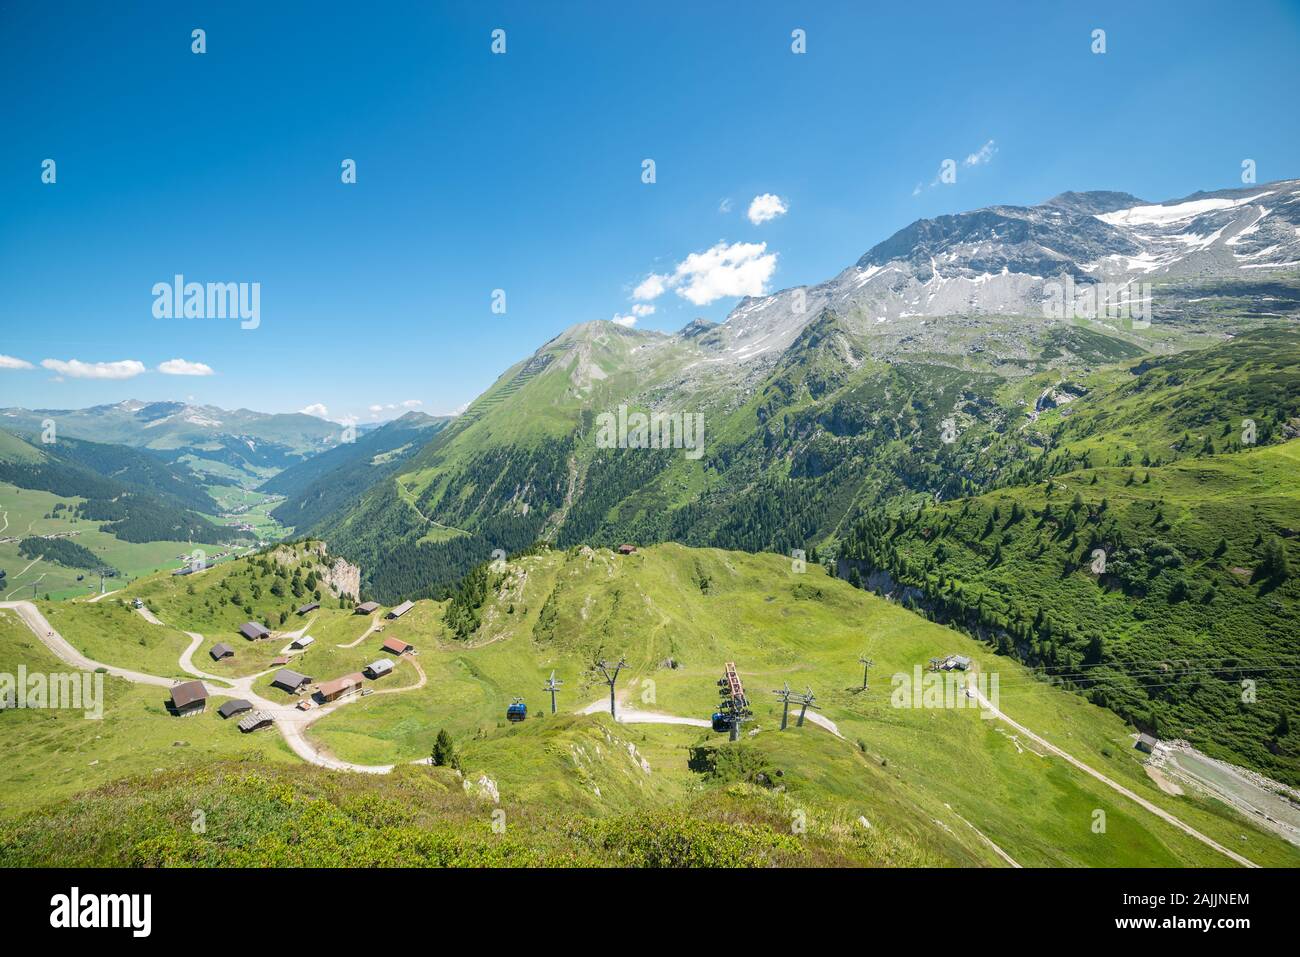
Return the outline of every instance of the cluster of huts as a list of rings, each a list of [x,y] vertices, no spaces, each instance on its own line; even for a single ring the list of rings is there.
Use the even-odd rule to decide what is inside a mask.
[[[367,664],[362,670],[317,684],[314,696],[322,703],[329,703],[362,690],[366,678],[376,680],[394,672],[394,660],[386,657]],[[202,714],[206,709],[209,693],[202,681],[195,678],[173,685],[168,705],[170,713],[184,717]],[[243,715],[237,726],[245,733],[268,727],[274,723],[273,715],[255,708],[247,700],[235,698],[226,701],[216,710],[224,720]],[[271,661],[278,668],[271,681],[272,686],[296,695],[303,695],[315,683],[312,677],[284,666],[290,663],[289,656],[279,655]],[[260,623],[249,621],[239,627],[239,633],[250,642],[271,638],[271,631]],[[402,638],[388,637],[382,644],[382,650],[397,658],[414,651],[414,647]],[[235,649],[226,642],[218,642],[208,651],[213,661],[219,661],[235,656]],[[386,616],[390,621],[406,614],[414,605],[409,600],[391,609]],[[311,635],[302,635],[292,640],[291,649],[305,650],[316,642]],[[355,614],[372,614],[381,607],[375,602],[365,602],[356,607]],[[317,602],[298,608],[298,614],[303,615],[320,608]],[[305,698],[299,707],[310,707]]]
[[[209,694],[202,681],[196,679],[178,683],[171,688],[170,710],[176,715],[184,717],[200,714],[205,712]],[[223,719],[229,719],[241,715],[245,715],[238,723],[239,730],[246,733],[270,726],[273,722],[273,716],[264,711],[254,710],[251,703],[243,699],[229,699],[216,710]]]
[[[381,658],[366,665],[361,672],[356,672],[316,684],[315,696],[323,703],[335,701],[363,688],[365,678],[376,680],[389,674],[395,669],[391,658]],[[272,678],[272,685],[291,694],[304,694],[316,682],[309,676],[283,666]],[[381,648],[397,658],[414,651],[413,645],[402,639],[391,637],[385,639]]]

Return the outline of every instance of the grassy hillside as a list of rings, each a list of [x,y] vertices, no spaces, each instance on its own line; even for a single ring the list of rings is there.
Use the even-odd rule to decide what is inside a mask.
[[[1300,560],[1293,537],[1300,528],[1300,443],[1293,441],[1234,454],[1191,458],[1157,468],[1093,468],[1058,475],[1045,484],[999,490],[986,495],[891,516],[882,510],[857,529],[843,549],[856,582],[883,568],[891,580],[876,579],[877,588],[919,588],[913,599],[937,617],[958,621],[1000,649],[1030,663],[1045,680],[1066,683],[1160,736],[1187,738],[1211,754],[1252,766],[1291,783],[1300,783],[1300,741],[1289,724],[1300,709],[1300,580],[1270,571],[1270,554],[1282,555],[1293,569]]]
[[[629,658],[618,686],[626,692],[625,706],[706,719],[717,703],[715,682],[724,661],[735,660],[756,704],[757,747],[802,748],[808,738],[855,765],[841,767],[824,755],[799,775],[819,800],[840,800],[872,820],[894,808],[900,824],[921,806],[943,821],[964,819],[1022,863],[1208,862],[1208,856],[1093,780],[1016,743],[1008,732],[970,710],[903,711],[890,706],[890,677],[941,653],[969,653],[1002,677],[1002,708],[1139,792],[1239,846],[1242,836],[1270,860],[1287,860],[1291,852],[1211,802],[1195,797],[1169,798],[1149,781],[1132,746],[1131,729],[1111,714],[1069,694],[1030,684],[1028,671],[970,639],[832,578],[814,566],[797,575],[782,558],[664,545],[622,559],[606,551],[570,550],[521,558],[495,573],[479,614],[482,623],[468,640],[458,639],[440,618],[446,605],[422,603],[405,618],[385,627],[415,643],[430,684],[410,693],[364,699],[323,719],[310,731],[314,741],[339,758],[368,763],[414,760],[426,755],[439,728],[448,728],[462,745],[468,775],[488,774],[506,800],[525,795],[599,812],[607,800],[551,776],[562,766],[575,775],[582,765],[550,747],[559,763],[548,772],[529,742],[574,719],[548,717],[549,698],[539,690],[553,668],[566,683],[559,697],[561,713],[607,699],[607,688],[590,670],[593,656]],[[721,740],[706,729],[632,726],[624,732],[649,736],[635,745],[653,767],[683,767],[692,748]],[[769,691],[788,680],[796,689],[812,686],[826,715],[839,725],[843,741],[812,725],[778,734],[779,706]],[[515,728],[504,722],[504,709],[514,695],[523,696],[540,719]],[[1112,839],[1097,840],[1086,822],[1096,807],[1107,809]],[[870,692],[862,693],[857,656],[865,651],[875,659]]]
[[[804,835],[791,835],[789,822],[796,808],[788,797],[744,784],[714,788],[667,810],[643,809],[600,820],[510,803],[499,809],[465,792],[458,777],[443,769],[405,769],[385,779],[226,765],[191,773],[174,773],[108,788],[14,822],[0,824],[0,862],[7,866],[385,866],[416,867],[546,866],[743,867],[852,865],[863,866],[922,866],[943,864],[944,859],[903,835],[813,815]],[[206,831],[194,833],[194,808],[205,809]]]
[[[981,670],[1001,675],[1003,709],[1085,762],[1261,864],[1295,864],[1300,853],[1207,797],[1165,795],[1147,777],[1123,721],[1076,696],[1025,682],[1030,672],[972,640],[809,567],[803,574],[779,557],[663,545],[626,557],[590,548],[538,553],[496,567],[478,608],[479,625],[464,639],[445,625],[446,604],[426,602],[356,645],[369,621],[337,609],[314,620],[307,669],[330,678],[373,658],[384,635],[403,635],[419,649],[375,690],[415,686],[417,667],[429,676],[425,687],[361,698],[322,718],[307,732],[316,747],[347,761],[397,763],[392,777],[328,775],[298,763],[275,734],[243,736],[213,714],[178,720],[163,712],[160,691],[110,681],[109,724],[60,713],[0,713],[20,754],[62,741],[57,761],[17,763],[0,789],[10,820],[0,831],[0,859],[8,863],[273,863],[386,862],[403,846],[417,863],[843,863],[1001,865],[999,849],[1022,864],[1133,865],[1223,864],[1222,856],[973,709],[892,707],[890,678],[937,654],[972,653]],[[70,641],[102,659],[162,673],[185,638],[110,602],[45,608]],[[595,655],[628,658],[618,684],[623,707],[705,719],[716,705],[716,679],[725,660],[737,662],[756,715],[739,747],[705,728],[650,724],[614,725],[605,714],[573,714],[608,695],[590,668]],[[265,557],[209,571],[184,584],[160,579],[141,588],[172,627],[206,632],[240,616],[209,605],[216,596],[258,578]],[[812,723],[780,732],[778,703],[768,692],[784,683],[815,689],[820,712],[837,724],[842,738]],[[12,617],[5,615],[1,667],[49,658]],[[408,763],[427,757],[440,728],[453,733],[463,775]],[[504,708],[515,694],[526,698],[533,716],[520,726],[504,722]],[[554,717],[540,684],[553,668],[564,683]],[[197,807],[209,814],[206,835],[176,826]],[[493,792],[506,812],[506,835],[492,833]],[[858,654],[875,658],[869,691],[862,691]],[[230,674],[256,671],[243,642]],[[233,753],[258,762],[234,767],[212,763]],[[72,796],[98,777],[106,786],[93,795]],[[1098,809],[1106,812],[1105,835],[1091,828]],[[182,740],[164,762],[154,748]],[[294,568],[315,567],[300,550]]]
[[[199,631],[223,640],[251,619],[274,631],[299,629],[307,621],[296,614],[298,608],[311,603],[322,603],[322,610],[311,617],[351,616],[351,603],[340,609],[339,592],[329,585],[328,576],[335,560],[323,552],[320,543],[312,541],[272,546],[247,558],[187,576],[157,576],[132,588],[132,597],[141,597],[161,618],[171,623],[185,622],[185,629]]]
[[[107,566],[117,570],[120,575],[107,581],[108,589],[120,588],[135,577],[177,567],[197,546],[205,549],[210,559],[227,554],[227,548],[174,540],[128,542],[113,534],[108,522],[90,520],[80,515],[82,500],[0,482],[0,572],[0,598],[32,597],[34,582],[37,596],[51,595],[56,598],[83,596],[99,592],[98,568]],[[68,541],[88,550],[95,557],[82,566],[58,564],[52,551],[46,556],[42,543],[51,536],[50,541]],[[20,548],[25,539],[36,539],[25,549]],[[35,551],[41,558],[22,554]]]
[[[105,675],[103,719],[88,720],[82,711],[46,709],[0,710],[0,727],[7,759],[0,763],[0,817],[9,818],[103,785],[121,787],[120,782],[135,776],[154,785],[162,773],[176,768],[184,777],[222,760],[256,760],[260,766],[298,762],[278,736],[234,734],[210,713],[205,721],[170,718],[165,709],[166,689],[132,684]],[[0,609],[0,673],[16,675],[21,665],[30,673],[64,673],[69,670],[44,647],[10,610]],[[75,633],[87,639],[86,650],[99,652],[111,662],[151,664],[158,660],[143,646],[129,647],[140,638],[133,630],[111,635],[95,631],[96,620],[79,618]],[[181,649],[185,645],[169,631],[161,628],[156,641]],[[112,825],[100,833],[111,843]],[[63,827],[79,828],[77,821],[65,820]],[[71,619],[59,618],[60,627]]]

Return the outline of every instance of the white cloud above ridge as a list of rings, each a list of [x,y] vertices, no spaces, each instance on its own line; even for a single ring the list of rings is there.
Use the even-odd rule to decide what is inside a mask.
[[[979,165],[989,162],[993,156],[998,151],[994,139],[989,139],[980,149],[973,153],[969,154],[964,161],[964,165],[968,167]]]
[[[636,286],[632,294],[633,299],[644,301],[656,299],[665,292],[668,287],[669,277],[661,274],[651,273]]]
[[[955,181],[953,174],[958,165],[957,161],[951,158],[944,160],[928,187],[924,187],[919,181],[911,192],[912,197],[918,196],[927,188],[933,188],[941,184],[952,185]],[[988,164],[999,151],[995,139],[989,139],[975,151],[967,154],[965,159],[961,161],[960,166],[970,168]],[[945,167],[950,167],[948,170],[949,178],[945,180]]]
[[[193,362],[177,358],[162,362],[158,367],[159,372],[167,375],[188,376],[209,376],[214,375],[214,369],[202,362]]]
[[[387,411],[396,411],[400,409],[411,410],[422,407],[424,404],[423,400],[415,399],[408,399],[401,402],[389,403],[375,403],[368,406],[368,412],[373,415],[377,416]]]
[[[788,212],[788,203],[776,194],[766,193],[754,197],[748,209],[747,217],[752,224],[759,225],[777,218]]]
[[[705,251],[691,254],[676,267],[673,277],[676,294],[697,306],[707,305],[724,297],[762,296],[766,293],[767,284],[775,270],[778,254],[767,252],[766,243],[740,243],[728,244],[721,242]]]
[[[670,274],[651,273],[634,290],[632,298],[645,301],[657,298],[671,288],[681,297],[698,306],[704,306],[724,297],[764,296],[777,264],[778,253],[767,251],[767,243],[729,243],[721,241],[709,249],[689,254]]]
[[[41,366],[56,373],[61,377],[83,379],[101,379],[118,380],[132,378],[147,371],[145,365],[137,360],[122,360],[110,362],[86,362],[77,359],[61,360],[48,358],[41,361]]]

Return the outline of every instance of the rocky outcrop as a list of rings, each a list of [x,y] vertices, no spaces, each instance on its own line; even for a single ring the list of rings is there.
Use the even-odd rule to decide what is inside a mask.
[[[360,592],[361,568],[339,557],[334,560],[325,576],[325,580],[336,594],[357,598]]]

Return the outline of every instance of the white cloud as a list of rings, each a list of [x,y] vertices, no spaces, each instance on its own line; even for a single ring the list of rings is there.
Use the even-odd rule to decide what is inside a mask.
[[[644,301],[657,298],[670,289],[697,306],[707,305],[724,297],[760,296],[766,294],[766,287],[775,270],[778,253],[767,251],[766,243],[728,243],[722,241],[705,251],[690,254],[668,274],[650,273],[633,291],[631,298]],[[637,318],[653,314],[654,306],[634,304],[630,315],[616,315],[610,320],[625,326],[632,326]]]
[[[0,369],[18,370],[19,369],[31,369],[35,367],[31,363],[21,359],[2,354],[0,354]]]
[[[788,203],[776,194],[766,193],[755,197],[751,202],[747,214],[749,221],[753,224],[758,225],[776,218],[788,212]]]
[[[990,139],[977,151],[968,155],[964,161],[964,165],[969,167],[983,164],[988,162],[997,151],[997,148],[994,140]]]
[[[766,285],[775,271],[777,254],[766,252],[766,243],[740,243],[728,244],[720,242],[708,250],[691,254],[677,266],[671,280],[678,295],[698,306],[706,305],[725,297],[762,296],[766,291]]]
[[[612,316],[610,321],[617,325],[629,328],[635,325],[637,317],[633,315],[616,315]]]
[[[158,371],[168,375],[191,376],[209,376],[214,374],[213,368],[203,363],[189,361],[178,358],[162,362],[158,367]]]
[[[733,207],[733,201],[730,197],[720,200],[718,208],[719,213],[726,214],[730,213]]]
[[[990,139],[976,151],[967,155],[960,165],[968,168],[987,164],[998,151],[995,141]],[[932,188],[942,183],[950,185],[956,181],[955,174],[958,165],[956,160],[950,158],[944,160],[928,188]],[[912,196],[919,196],[924,189],[919,181],[912,191]]]
[[[123,360],[112,362],[99,362],[89,363],[74,359],[67,360],[45,359],[40,364],[45,368],[70,378],[109,379],[128,379],[146,372],[145,365],[137,360]]]
[[[657,298],[665,292],[668,286],[669,276],[652,273],[645,278],[633,291],[632,295],[634,299],[645,301]]]
[[[328,419],[328,409],[323,403],[313,403],[299,410],[299,413],[323,419]]]
[[[405,409],[409,410],[418,408],[424,405],[423,401],[418,399],[410,399],[397,403],[376,403],[368,406],[368,412],[373,416],[378,416],[385,412],[390,412]]]

